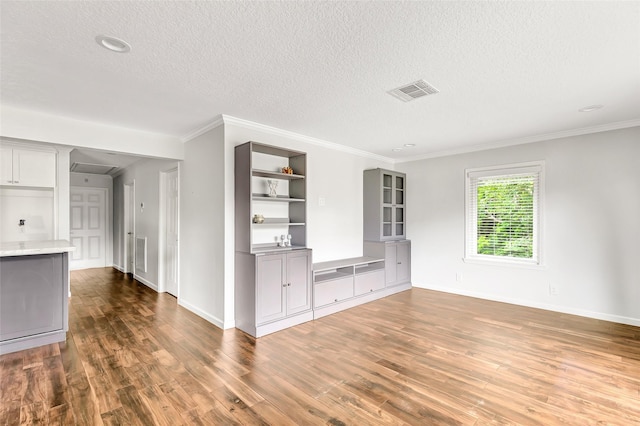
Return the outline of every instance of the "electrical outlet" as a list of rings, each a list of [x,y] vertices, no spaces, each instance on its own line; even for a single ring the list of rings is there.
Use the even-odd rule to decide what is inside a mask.
[[[324,206],[326,205],[326,201],[325,197],[319,197],[318,201],[318,205],[320,206]]]
[[[463,276],[461,272],[456,272],[456,281],[458,282],[462,282],[463,280]]]
[[[553,296],[557,296],[558,294],[558,289],[554,284],[550,283],[549,284],[549,295]]]

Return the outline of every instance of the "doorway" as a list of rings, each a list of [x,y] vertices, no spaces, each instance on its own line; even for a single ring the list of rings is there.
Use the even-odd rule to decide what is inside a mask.
[[[106,267],[107,227],[107,188],[70,187],[70,242],[77,249],[71,253],[69,267],[73,270],[100,267]]]
[[[134,274],[135,260],[135,247],[134,243],[135,229],[135,181],[124,185],[123,186],[124,197],[123,228],[122,244],[123,260],[123,272],[129,274]]]
[[[179,168],[177,167],[160,173],[160,218],[159,222],[160,244],[160,263],[159,268],[160,282],[159,291],[164,291],[178,298],[179,286],[179,172]]]

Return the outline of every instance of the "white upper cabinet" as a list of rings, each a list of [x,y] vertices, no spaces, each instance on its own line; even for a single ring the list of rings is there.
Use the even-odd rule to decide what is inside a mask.
[[[56,176],[57,162],[56,153],[51,151],[44,151],[2,146],[0,154],[0,166],[1,185],[21,186],[32,187],[56,187]]]

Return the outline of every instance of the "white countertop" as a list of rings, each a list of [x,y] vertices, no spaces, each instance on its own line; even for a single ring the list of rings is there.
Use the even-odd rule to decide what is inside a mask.
[[[75,247],[70,244],[68,240],[48,240],[44,241],[5,242],[0,243],[0,257],[45,254],[61,253],[74,251]]]

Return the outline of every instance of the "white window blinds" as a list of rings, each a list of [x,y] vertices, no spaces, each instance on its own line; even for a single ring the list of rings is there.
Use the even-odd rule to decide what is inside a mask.
[[[522,166],[506,166],[498,168],[468,170],[466,190],[467,194],[466,219],[466,258],[513,261],[528,263],[539,263],[540,259],[539,249],[541,176],[542,164]]]

